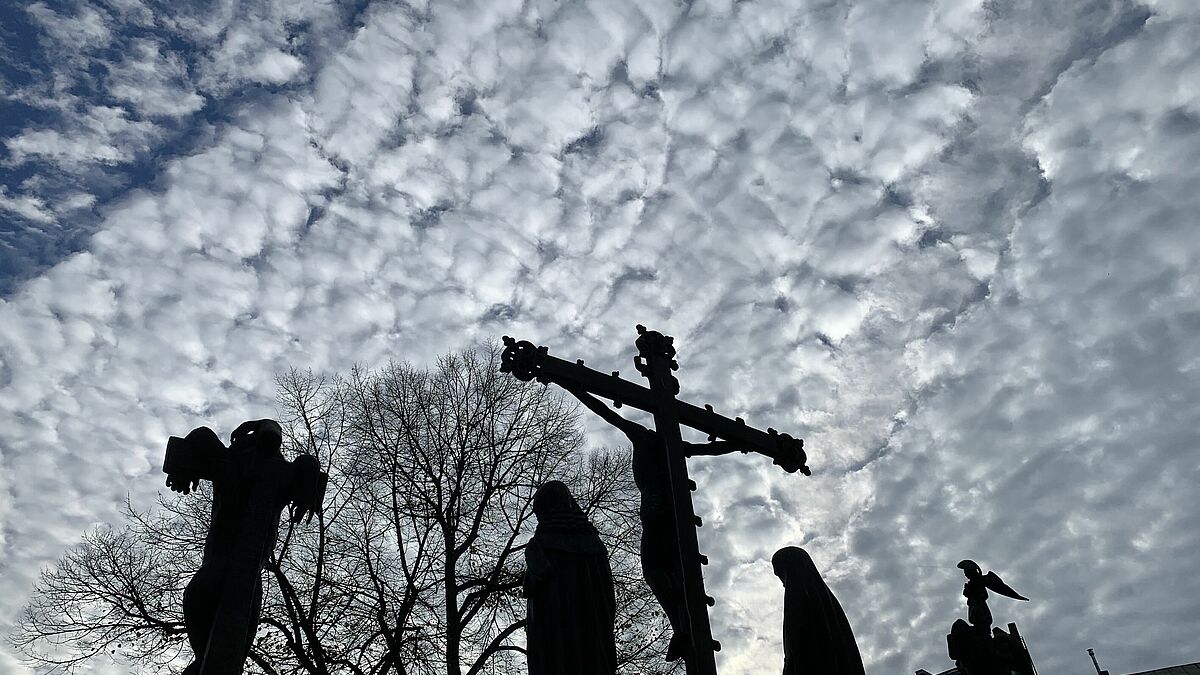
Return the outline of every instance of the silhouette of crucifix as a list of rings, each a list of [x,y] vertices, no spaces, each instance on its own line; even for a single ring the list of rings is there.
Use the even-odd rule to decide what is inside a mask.
[[[582,360],[572,363],[549,355],[546,348],[505,336],[500,369],[520,380],[559,384],[597,414],[627,435],[633,445],[633,474],[641,494],[643,537],[641,551],[643,574],[672,625],[673,635],[666,656],[669,661],[684,658],[688,675],[716,675],[715,654],[721,647],[712,637],[707,608],[716,602],[705,593],[701,568],[709,559],[699,553],[696,529],[703,521],[695,514],[690,493],[698,487],[688,476],[686,457],[696,455],[720,455],[737,450],[765,455],[786,470],[809,475],[802,441],[769,428],[765,432],[746,425],[741,418],[730,419],[715,413],[710,405],[703,408],[676,399],[680,386],[671,371],[678,370],[672,338],[638,325],[636,369],[649,380],[649,388],[621,379],[616,371],[607,375],[586,367]],[[650,413],[654,416],[654,431],[619,416],[596,396],[610,399],[617,408],[625,404]],[[705,445],[682,441],[681,424],[706,433],[711,441]]]
[[[275,548],[280,514],[285,506],[293,507],[292,523],[321,512],[328,477],[315,457],[303,454],[288,462],[280,452],[284,433],[277,421],[266,419],[245,422],[232,433],[228,448],[209,427],[198,427],[183,438],[172,436],[168,441],[163,468],[167,487],[187,495],[204,479],[213,483],[212,511],[201,564],[183,592],[184,627],[195,658],[181,675],[241,675],[257,631],[262,600],[261,572]]]

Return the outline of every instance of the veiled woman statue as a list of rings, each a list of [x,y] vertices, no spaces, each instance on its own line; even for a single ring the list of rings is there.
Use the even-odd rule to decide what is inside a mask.
[[[772,559],[773,570],[785,586],[783,639],[784,645],[784,662],[783,675],[864,675],[864,667],[849,623],[839,603],[820,575],[809,555],[801,548],[790,546],[777,550]]]
[[[534,495],[533,511],[538,521],[536,531],[525,550],[527,568],[523,592],[527,600],[527,658],[529,675],[614,675],[616,668],[614,633],[615,597],[613,581],[606,548],[565,484],[553,480],[541,486]]]

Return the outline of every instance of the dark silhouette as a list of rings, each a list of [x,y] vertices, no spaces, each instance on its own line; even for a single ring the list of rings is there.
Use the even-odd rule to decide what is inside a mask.
[[[971,560],[963,560],[958,565],[967,578],[963,591],[968,607],[968,622],[961,619],[955,621],[947,638],[949,657],[954,660],[958,669],[966,675],[1009,675],[1015,673],[1034,675],[1032,661],[1014,623],[1009,623],[1010,633],[992,626],[993,617],[987,603],[989,590],[1007,597],[1024,601],[1028,600],[1006,584],[991,570],[985,575],[979,565]]]
[[[640,514],[642,526],[640,553],[643,576],[667,616],[673,631],[665,657],[669,662],[684,657],[690,638],[686,613],[678,536],[676,532],[666,447],[656,432],[622,417],[586,391],[564,385],[565,389],[591,410],[624,433],[632,445],[632,468],[635,482],[640,492]],[[683,445],[687,456],[727,454],[738,449],[726,441],[695,444],[684,441]]]
[[[711,406],[699,407],[677,399],[681,386],[673,373],[679,367],[672,338],[639,325],[634,366],[649,382],[645,387],[621,379],[616,371],[605,374],[586,367],[581,360],[573,363],[549,355],[546,348],[505,336],[500,369],[522,381],[535,381],[560,385],[611,424],[622,430],[633,444],[632,471],[641,495],[639,512],[643,528],[641,555],[643,576],[669,620],[673,634],[665,655],[669,662],[684,658],[688,675],[716,675],[715,652],[720,650],[720,643],[713,639],[707,610],[716,600],[705,593],[702,568],[709,560],[699,552],[697,530],[703,520],[695,513],[691,493],[698,485],[688,477],[687,456],[718,455],[737,450],[765,455],[789,472],[809,474],[802,440],[769,428],[764,431],[747,425],[741,418],[730,419],[714,412]],[[627,421],[594,396],[608,398],[617,409],[626,404],[652,414],[655,430]],[[709,435],[710,444],[688,444],[681,439],[682,425]]]
[[[305,454],[288,463],[281,454],[282,430],[276,421],[265,419],[242,423],[231,435],[231,445],[227,448],[210,428],[200,426],[183,438],[169,438],[163,470],[168,474],[166,483],[171,489],[188,495],[203,479],[213,482],[212,514],[201,565],[184,590],[183,605],[185,627],[195,660],[183,671],[184,675],[239,675],[242,671],[257,629],[262,597],[261,572],[276,543],[279,515],[286,505],[293,504],[293,523],[320,510],[327,478],[316,459]]]
[[[809,555],[800,547],[788,546],[777,551],[772,558],[773,570],[785,586],[783,635],[784,651],[783,675],[864,675],[864,666],[850,625],[839,603],[820,575]]]
[[[529,675],[614,675],[617,667],[614,633],[615,609],[615,590],[606,547],[564,483],[553,480],[538,488],[533,500],[533,511],[538,521],[535,533],[525,549],[526,571],[523,593],[527,600],[527,658]]]
[[[993,617],[987,604],[988,589],[1010,598],[1024,601],[1028,600],[1003,582],[1000,577],[990,570],[985,576],[979,565],[971,560],[962,560],[957,566],[964,571],[967,581],[964,585],[963,595],[967,598],[968,622],[984,635],[990,634]]]

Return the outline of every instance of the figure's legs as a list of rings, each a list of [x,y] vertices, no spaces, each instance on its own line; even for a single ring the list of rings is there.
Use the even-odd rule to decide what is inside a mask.
[[[252,648],[257,632],[259,620],[261,612],[263,595],[263,588],[260,574],[256,579],[252,598],[251,611],[248,624],[248,632],[245,645],[245,657],[243,657],[243,663],[248,656]]]
[[[184,622],[189,642],[194,654],[193,661],[180,675],[200,675],[204,657],[208,647],[220,600],[225,565],[218,563],[202,566],[185,588],[183,599]],[[251,599],[251,609],[247,630],[244,661],[251,649],[257,632],[263,597],[263,586],[260,576],[255,582]]]
[[[193,662],[183,671],[183,675],[199,675],[216,614],[220,593],[221,565],[211,564],[201,566],[185,588],[183,596],[183,609],[185,628],[194,656]]]
[[[641,559],[643,576],[659,604],[666,614],[673,633],[666,655],[667,661],[673,661],[683,657],[686,649],[690,642],[690,629],[686,615],[683,584],[678,571],[678,550],[662,546],[662,540],[644,536],[641,551]]]

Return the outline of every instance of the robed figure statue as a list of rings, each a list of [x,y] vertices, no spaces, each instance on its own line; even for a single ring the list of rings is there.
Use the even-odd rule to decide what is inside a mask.
[[[200,480],[211,480],[213,487],[211,521],[204,545],[202,564],[185,588],[183,596],[184,625],[195,658],[182,675],[240,675],[257,631],[262,599],[261,571],[275,547],[280,513],[285,506],[293,506],[293,523],[320,510],[327,478],[314,457],[302,454],[289,463],[281,454],[282,430],[277,422],[267,419],[243,422],[232,434],[228,448],[210,428],[200,426],[183,438],[170,437],[163,469],[168,475],[166,483],[172,490],[186,494],[196,488]]]
[[[809,555],[801,548],[790,546],[777,550],[772,559],[773,571],[781,580],[785,588],[784,599],[784,624],[783,628],[784,660],[783,675],[864,675],[864,667],[849,623],[839,603],[820,575]]]
[[[525,550],[527,568],[523,591],[527,601],[527,658],[529,675],[614,675],[617,667],[614,636],[615,592],[607,549],[566,486],[560,481],[549,481],[535,492],[532,509],[539,523]]]

